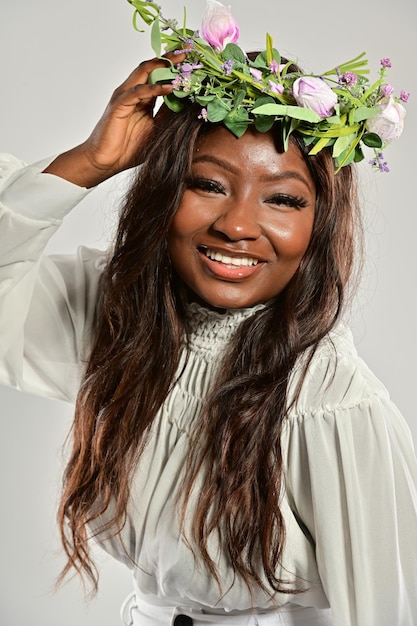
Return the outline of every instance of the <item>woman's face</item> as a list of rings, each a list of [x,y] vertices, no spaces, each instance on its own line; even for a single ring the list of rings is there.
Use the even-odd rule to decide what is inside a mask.
[[[309,244],[313,225],[316,194],[315,185],[307,166],[298,148],[291,143],[287,152],[281,154],[277,152],[272,134],[248,130],[239,140],[224,128],[219,128],[202,139],[198,144],[194,155],[190,179],[170,228],[168,240],[169,252],[173,266],[181,279],[198,297],[211,306],[219,308],[243,308],[267,301],[281,292],[295,273]]]

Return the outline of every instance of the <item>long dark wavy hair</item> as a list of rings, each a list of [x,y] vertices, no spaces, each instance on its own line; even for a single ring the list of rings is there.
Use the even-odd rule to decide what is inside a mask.
[[[220,584],[216,566],[209,555],[208,544],[211,534],[217,532],[234,572],[253,590],[256,586],[272,591],[295,592],[293,588],[277,575],[285,541],[285,528],[280,506],[283,483],[281,432],[289,407],[288,387],[290,375],[299,356],[310,348],[310,354],[337,321],[344,303],[346,286],[352,274],[358,218],[356,186],[353,167],[345,166],[336,176],[330,152],[326,149],[310,158],[302,142],[294,135],[293,139],[304,156],[316,185],[316,209],[311,241],[299,267],[286,289],[254,315],[243,322],[230,341],[230,349],[220,365],[191,441],[178,498],[179,519],[183,531],[186,513],[193,516],[191,536],[185,537],[195,554]],[[89,525],[112,506],[114,517],[101,531],[118,533],[125,524],[131,478],[147,442],[149,428],[176,379],[181,351],[186,348],[188,331],[187,310],[189,295],[172,268],[167,248],[167,233],[184,191],[197,141],[217,127],[201,121],[194,105],[189,105],[180,114],[161,109],[152,134],[139,156],[143,163],[123,205],[113,252],[102,276],[94,340],[77,402],[72,433],[72,448],[65,474],[59,518],[63,544],[68,558],[63,577],[73,568],[90,580],[96,590],[98,574],[89,551]],[[198,501],[189,512],[188,501],[197,481],[200,487]]]

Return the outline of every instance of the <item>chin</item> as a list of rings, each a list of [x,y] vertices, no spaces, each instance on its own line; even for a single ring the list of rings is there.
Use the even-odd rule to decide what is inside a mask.
[[[206,307],[218,310],[250,308],[265,302],[260,298],[251,298],[238,296],[234,297],[230,295],[226,296],[220,296],[222,295],[206,297],[202,294],[194,294],[194,299]]]

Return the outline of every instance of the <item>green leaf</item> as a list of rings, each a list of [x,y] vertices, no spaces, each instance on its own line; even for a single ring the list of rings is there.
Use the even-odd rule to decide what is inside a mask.
[[[273,48],[273,59],[277,62],[278,66],[281,65],[281,56],[279,52],[276,48]]]
[[[348,71],[352,71],[356,70],[357,74],[369,73],[369,70],[363,69],[368,63],[368,61],[365,57],[367,53],[363,52],[353,59],[347,62],[338,65],[334,68],[321,74],[324,76],[341,73],[342,74]]]
[[[285,119],[282,125],[283,135],[283,146],[285,151],[287,151],[289,147],[289,141],[291,133],[295,130],[296,130],[300,123],[299,120],[297,120],[291,117],[291,121]]]
[[[184,105],[181,101],[177,99],[173,93],[164,96],[164,101],[168,108],[174,112],[176,113],[181,111],[183,109]]]
[[[274,56],[273,53],[273,40],[270,34],[268,32],[266,35],[266,55],[268,67],[272,61]]]
[[[171,68],[167,67],[165,68],[157,68],[151,72],[148,79],[148,83],[152,85],[159,83],[163,83],[170,82],[178,75],[178,72],[174,71]]]
[[[337,168],[340,168],[347,165],[353,161],[355,156],[355,150],[351,150],[349,153],[350,148],[349,148],[339,155],[339,157],[335,158],[335,164]]]
[[[174,88],[173,92],[172,92],[175,97],[181,100],[183,99],[187,99],[189,96],[190,95],[189,92],[179,90],[175,90]]]
[[[184,5],[183,10],[183,21],[182,36],[185,37],[187,36],[186,19],[186,8]]]
[[[335,159],[339,157],[349,149],[352,143],[356,139],[356,134],[350,134],[352,135],[347,135],[339,137],[337,139],[333,146],[333,150],[332,154]]]
[[[215,96],[213,95],[202,95],[200,96],[196,96],[196,102],[202,106],[206,106],[207,104],[215,99]]]
[[[234,119],[229,116],[227,116],[223,121],[224,126],[234,134],[238,139],[244,134],[247,129],[249,124],[248,120],[239,120]]]
[[[265,115],[286,116],[312,123],[318,123],[321,119],[319,115],[313,110],[301,107],[288,105],[277,104],[264,104],[252,109],[253,114],[257,115],[260,114]]]
[[[308,154],[310,155],[314,155],[318,153],[329,144],[329,138],[327,137],[322,137],[317,141],[311,149]]]
[[[268,132],[273,126],[275,122],[274,118],[271,116],[266,116],[260,115],[255,118],[255,124],[254,124],[257,131],[262,132]]]
[[[161,38],[160,23],[159,18],[156,18],[152,25],[151,30],[151,45],[154,52],[157,57],[161,57]]]
[[[336,115],[333,115],[333,116],[326,118],[326,122],[332,125],[339,125],[342,123],[341,120],[340,116]]]
[[[276,103],[275,99],[271,96],[267,95],[260,95],[256,100],[254,104],[254,108],[258,107],[265,104],[276,104]]]
[[[222,52],[222,57],[225,61],[232,60],[239,63],[244,64],[246,63],[246,56],[242,49],[237,45],[232,43],[228,43]]]
[[[314,136],[306,136],[304,137],[303,138],[303,142],[305,146],[309,146],[310,145],[317,140],[316,139]]]
[[[268,64],[266,51],[262,51],[251,64],[253,67],[258,68],[264,68],[268,67]]]
[[[133,27],[135,30],[141,33],[145,32],[143,29],[139,28],[138,23],[137,25],[138,16],[140,16],[139,12],[137,11],[136,10],[133,14],[133,20],[132,18]]]
[[[353,135],[352,141],[345,151],[340,154],[335,160],[337,166],[336,173],[343,167],[347,165],[353,161],[355,157],[356,151],[362,137],[363,131],[359,134]]]
[[[365,158],[362,150],[360,145],[357,145],[355,149],[354,157],[354,161],[357,163],[361,161]]]
[[[234,109],[238,109],[242,103],[246,95],[246,90],[244,89],[242,89],[238,91],[236,96],[234,99],[233,107]]]
[[[213,49],[203,38],[199,37],[193,37],[194,41],[194,43],[198,46],[199,50],[203,50],[211,55],[215,54],[215,52]],[[191,31],[190,37],[193,33]]]
[[[177,39],[173,40],[169,39],[164,34],[164,43],[166,44],[164,47],[165,52],[170,52],[179,49],[180,45]],[[168,41],[170,43],[165,43]]]
[[[360,107],[355,110],[354,115],[354,122],[357,123],[367,119],[371,117],[377,113],[378,112],[374,109],[366,107]]]
[[[219,122],[224,120],[230,111],[230,109],[221,99],[216,99],[208,103],[207,108],[207,117],[210,122]]]
[[[365,145],[372,148],[382,148],[383,143],[380,137],[375,133],[366,133],[362,136],[362,140]]]
[[[131,5],[136,9],[133,16],[133,24],[134,28],[140,32],[144,32],[137,27],[137,21],[138,15],[148,26],[156,19],[160,12],[159,6],[152,2],[146,2],[139,0],[128,0]]]
[[[235,121],[249,121],[249,114],[247,110],[243,107],[238,109],[234,109],[228,113],[228,119]]]

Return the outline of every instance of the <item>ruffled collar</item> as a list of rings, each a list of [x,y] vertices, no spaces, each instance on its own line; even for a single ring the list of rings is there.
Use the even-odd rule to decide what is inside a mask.
[[[237,309],[228,309],[221,311],[206,307],[196,302],[191,302],[187,307],[189,314],[190,338],[190,345],[194,347],[199,347],[205,350],[217,350],[229,340],[235,331],[242,322],[259,311],[265,308],[265,304],[259,304],[252,307]]]

